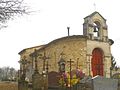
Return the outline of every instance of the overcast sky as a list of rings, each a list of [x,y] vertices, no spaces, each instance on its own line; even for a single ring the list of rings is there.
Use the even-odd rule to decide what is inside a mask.
[[[0,67],[5,66],[16,67],[14,68],[19,69],[19,65],[18,62],[20,58],[18,54],[23,49],[48,43],[49,42],[55,39],[62,37],[67,36],[67,28],[69,25],[70,29],[70,35],[82,35],[83,29],[82,23],[83,25],[84,20],[82,19],[95,11],[97,11],[106,19],[107,19],[108,30],[109,38],[113,39],[115,42],[113,46],[112,47],[112,53],[116,59],[118,65],[120,66],[120,56],[119,54],[120,50],[119,45],[120,47],[120,36],[119,32],[120,16],[120,9],[119,11],[120,5],[120,1],[118,0],[24,0],[26,4],[26,5],[30,6],[32,12],[33,11],[37,11],[30,14],[32,15],[25,15],[21,17],[17,17],[13,20],[8,22],[8,27],[1,30],[0,31]]]

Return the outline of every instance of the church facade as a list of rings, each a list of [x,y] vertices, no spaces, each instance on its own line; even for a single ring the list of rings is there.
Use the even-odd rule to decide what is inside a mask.
[[[54,71],[55,72],[64,72],[76,69],[78,69],[82,70],[85,74],[86,76],[90,76],[94,77],[94,76],[98,75],[110,78],[111,57],[111,46],[113,43],[113,42],[108,36],[108,28],[106,23],[106,19],[99,13],[97,12],[93,12],[93,13],[84,18],[83,29],[83,35],[78,35],[68,36],[56,39],[45,45],[42,45],[24,49],[20,52],[19,53],[21,60],[20,58],[20,71],[19,75],[21,75],[23,70],[25,69],[27,78],[30,80],[35,69],[36,68],[38,69],[39,73],[47,72],[49,73]],[[24,60],[26,60],[26,63],[21,63]],[[37,68],[36,66],[37,64]]]

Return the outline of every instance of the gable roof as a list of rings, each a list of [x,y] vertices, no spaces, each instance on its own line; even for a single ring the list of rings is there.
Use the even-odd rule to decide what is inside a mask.
[[[97,11],[93,12],[93,13],[89,15],[84,18],[85,19],[89,17],[91,18],[92,17],[96,14],[99,14],[106,22],[106,19],[98,12]]]
[[[27,50],[29,50],[35,48],[41,48],[46,45],[38,45],[40,46],[36,46],[23,49],[23,50],[18,53],[19,55],[26,51]]]

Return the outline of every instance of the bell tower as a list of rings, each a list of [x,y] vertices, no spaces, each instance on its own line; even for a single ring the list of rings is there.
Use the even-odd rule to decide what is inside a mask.
[[[94,40],[104,41],[104,42],[108,41],[108,33],[107,28],[106,19],[103,18],[99,13],[95,11],[96,12],[94,12],[88,16],[84,18],[83,29],[83,35],[87,36],[89,39]]]

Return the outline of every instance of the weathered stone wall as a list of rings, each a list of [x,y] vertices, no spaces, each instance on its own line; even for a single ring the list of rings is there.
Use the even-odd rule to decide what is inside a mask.
[[[86,38],[84,38],[80,36],[70,36],[72,37],[68,37],[62,38],[58,40],[56,40],[48,44],[45,49],[40,51],[39,54],[43,54],[44,50],[45,50],[47,58],[48,57],[50,57],[49,61],[48,59],[49,65],[49,71],[57,71],[58,73],[58,63],[61,57],[66,61],[66,70],[69,70],[69,62],[67,62],[71,59],[73,61],[72,65],[72,69],[75,69],[77,66],[77,58],[78,60],[78,66],[85,71],[86,71],[86,68],[84,68],[85,64],[86,56]],[[38,65],[41,71],[42,67],[43,60],[39,60],[39,65]],[[60,54],[62,53],[63,55]]]

